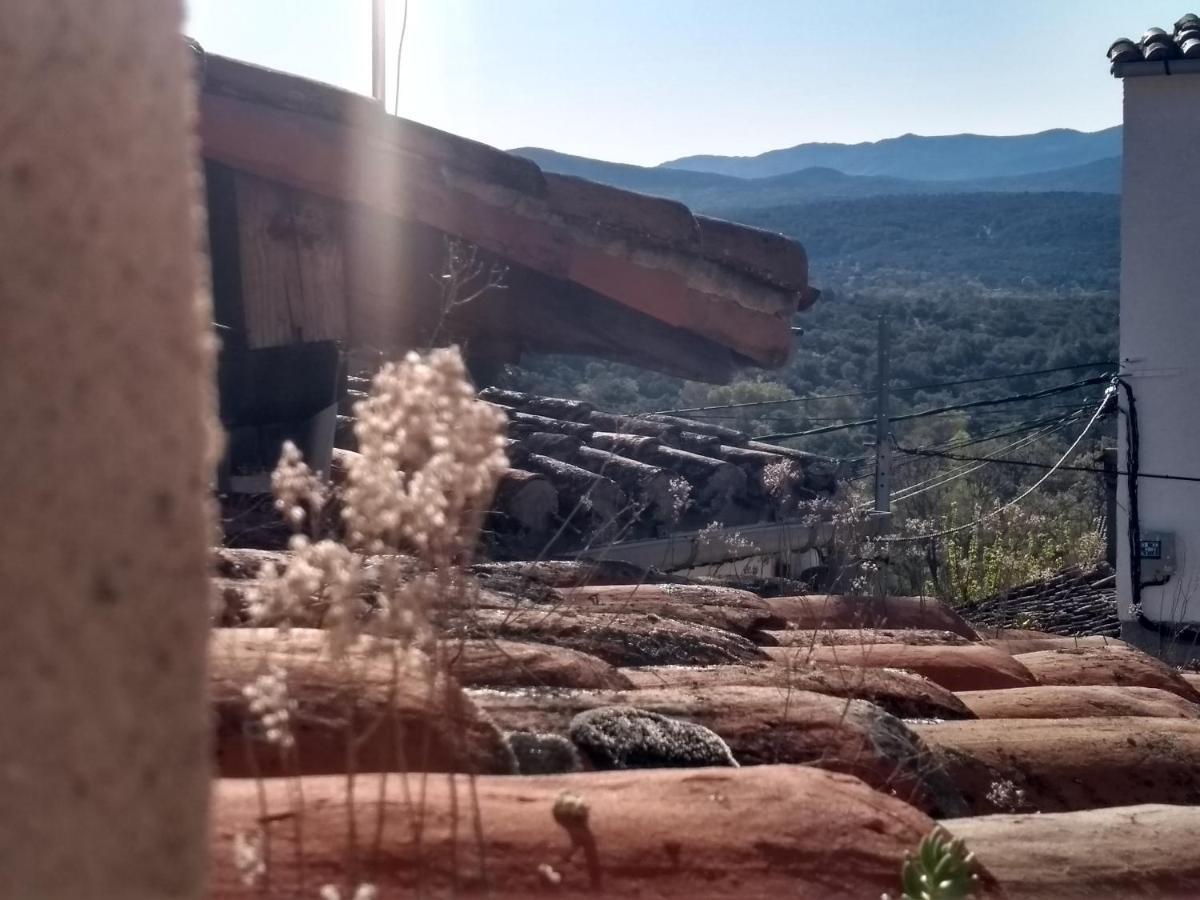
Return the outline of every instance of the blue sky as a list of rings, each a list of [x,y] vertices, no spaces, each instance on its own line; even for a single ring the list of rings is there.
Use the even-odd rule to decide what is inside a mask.
[[[1158,0],[585,0],[409,0],[408,28],[400,65],[400,115],[501,147],[538,146],[604,159],[649,164],[696,153],[751,154],[808,141],[858,142],[904,134],[1023,133],[1061,126],[1095,131],[1121,120],[1121,85],[1108,75],[1104,51],[1116,36],[1136,36],[1151,25],[1169,26],[1188,8]],[[370,92],[370,0],[189,0],[186,30],[209,50],[311,77],[364,93]],[[389,86],[393,79],[403,0],[388,0]]]

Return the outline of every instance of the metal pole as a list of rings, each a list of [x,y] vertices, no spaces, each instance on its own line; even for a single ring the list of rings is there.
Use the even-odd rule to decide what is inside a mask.
[[[890,367],[889,352],[889,328],[886,316],[881,316],[878,323],[877,401],[876,418],[875,512],[881,515],[890,515],[890,497],[891,451],[889,408]]]
[[[385,0],[372,0],[372,96],[379,102],[386,105],[386,91]]]

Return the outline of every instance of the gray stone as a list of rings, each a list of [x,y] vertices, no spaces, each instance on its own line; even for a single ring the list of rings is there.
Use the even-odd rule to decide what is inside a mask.
[[[618,769],[674,767],[737,766],[728,746],[716,733],[703,726],[628,706],[612,706],[586,711],[574,717],[569,728],[570,738],[597,769]]]
[[[582,771],[582,763],[578,752],[573,744],[566,738],[560,735],[545,733],[516,731],[508,733],[506,739],[516,759],[519,774],[526,775],[558,774]]]

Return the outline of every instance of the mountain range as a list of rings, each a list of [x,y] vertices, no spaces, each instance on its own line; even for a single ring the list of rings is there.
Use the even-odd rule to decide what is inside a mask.
[[[636,191],[679,200],[700,211],[716,213],[795,204],[824,199],[848,199],[873,196],[1066,191],[1117,194],[1120,187],[1121,126],[1093,133],[1059,129],[1029,135],[1007,136],[960,135],[927,137],[912,135],[861,144],[804,144],[751,157],[692,156],[650,167],[608,162],[529,147],[512,150],[548,171],[580,177]]]
[[[853,144],[809,143],[748,157],[691,156],[661,164],[665,168],[716,173],[745,178],[770,177],[813,167],[832,168],[849,175],[867,175],[941,181],[1008,176],[1063,169],[1121,154],[1122,128],[1116,126],[1096,132],[1082,132],[1070,129],[1054,129],[1033,134],[1006,136],[966,134],[942,136],[922,136],[911,134],[878,141]]]

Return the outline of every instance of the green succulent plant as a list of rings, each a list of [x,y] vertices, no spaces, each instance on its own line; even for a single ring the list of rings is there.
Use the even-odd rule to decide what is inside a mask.
[[[972,900],[979,878],[972,872],[974,859],[961,839],[955,839],[940,827],[936,827],[921,842],[916,853],[907,857],[902,869],[903,894],[899,900]]]

